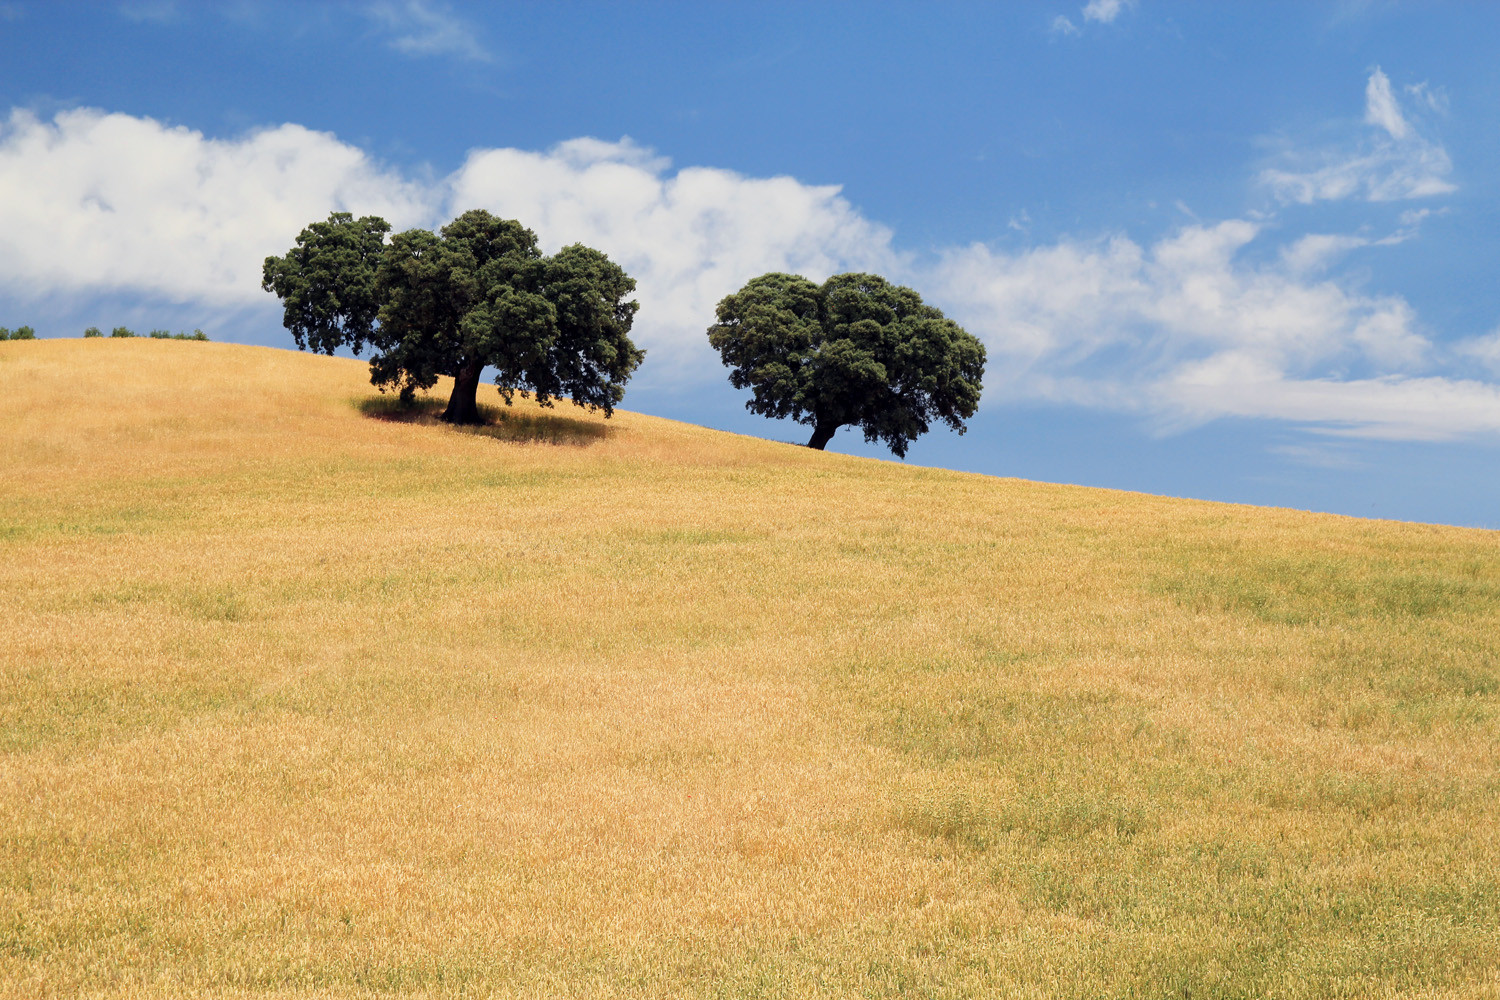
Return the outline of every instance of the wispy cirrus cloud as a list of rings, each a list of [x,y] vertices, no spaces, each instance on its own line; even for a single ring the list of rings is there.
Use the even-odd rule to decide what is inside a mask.
[[[118,5],[117,9],[120,15],[129,21],[163,24],[170,24],[179,20],[182,15],[176,0],[126,0]]]
[[[1402,107],[1386,74],[1377,66],[1367,79],[1364,124],[1373,129],[1342,146],[1310,150],[1286,147],[1276,156],[1277,164],[1261,171],[1259,179],[1279,201],[1303,204],[1352,198],[1378,202],[1430,197],[1453,192],[1456,188],[1448,179],[1453,166],[1444,146],[1424,136]],[[1445,105],[1440,94],[1422,83],[1407,88],[1407,93],[1424,112],[1440,112]]]
[[[1122,12],[1135,6],[1135,0],[1089,0],[1080,11],[1082,20],[1085,25],[1091,22],[1105,24],[1113,23]],[[1053,34],[1072,35],[1080,35],[1081,28],[1067,15],[1058,14],[1053,18],[1050,27]]]
[[[1475,367],[1476,372],[1500,376],[1500,328],[1486,335],[1460,341],[1455,346],[1455,352],[1465,363]]]
[[[1135,5],[1133,0],[1090,0],[1083,9],[1082,14],[1085,21],[1093,21],[1101,23],[1111,23],[1125,10]]]
[[[448,56],[471,61],[486,62],[493,61],[493,56],[479,41],[476,27],[455,13],[448,5],[431,0],[377,0],[363,7],[365,15],[387,36],[389,46],[401,53],[414,56]]]

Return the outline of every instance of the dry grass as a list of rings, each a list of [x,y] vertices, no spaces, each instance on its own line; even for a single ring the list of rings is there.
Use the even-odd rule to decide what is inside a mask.
[[[526,404],[486,434],[386,416],[357,363],[226,344],[100,340],[0,344],[0,994],[19,996],[479,995],[524,996],[1500,997],[1500,535],[1480,531],[1367,521],[977,477],[844,457],[622,413],[607,425],[569,406],[542,413]]]

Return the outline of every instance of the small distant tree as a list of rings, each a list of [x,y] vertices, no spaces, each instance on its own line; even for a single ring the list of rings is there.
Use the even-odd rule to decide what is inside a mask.
[[[859,426],[867,441],[882,441],[900,458],[912,442],[938,420],[962,434],[979,403],[986,352],[981,342],[907,288],[870,274],[837,274],[820,285],[796,275],[769,272],[720,301],[708,338],[730,370],[731,385],[753,392],[746,409],[771,418],[788,418],[814,428],[807,446],[822,450],[841,426]]]
[[[14,330],[3,327],[0,327],[0,341],[9,340],[31,340],[36,339],[35,331],[29,326],[23,326]]]
[[[300,348],[329,353],[345,345],[356,354],[371,346],[371,383],[410,402],[416,391],[431,388],[441,375],[454,377],[454,387],[441,419],[458,424],[480,424],[476,390],[484,368],[494,366],[500,394],[508,405],[517,391],[529,391],[545,407],[561,396],[609,416],[624,394],[624,385],[645,355],[627,336],[639,305],[627,299],[636,283],[603,253],[579,244],[548,257],[540,252],[535,234],[519,223],[476,210],[464,213],[437,233],[413,228],[383,242],[390,225],[378,218],[339,213],[305,228],[287,256],[266,258],[262,286],[283,300],[285,324]]]
[[[135,332],[123,326],[113,328],[110,336],[113,338],[130,338],[136,336]]]
[[[98,327],[90,326],[84,331],[83,338],[97,338],[103,336],[102,332]]]

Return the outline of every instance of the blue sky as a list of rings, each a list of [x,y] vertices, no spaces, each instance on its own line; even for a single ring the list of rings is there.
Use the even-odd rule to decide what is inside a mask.
[[[421,0],[334,3],[8,2],[0,4],[0,324],[74,337],[88,324],[207,329],[215,339],[290,347],[275,300],[257,287],[261,259],[289,247],[302,226],[336,209],[382,215],[398,227],[439,225],[471,206],[521,219],[551,248],[580,240],[608,252],[640,281],[636,340],[650,352],[626,397],[627,408],[785,440],[806,440],[807,429],[750,416],[704,338],[716,300],[761,272],[874,270],[914,287],[988,345],[985,398],[964,437],[938,429],[913,445],[907,461],[1010,476],[1371,516],[1500,527],[1500,59],[1500,5],[1412,3],[1182,3],[1104,0],[1000,4],[466,4]],[[889,457],[845,428],[831,449]]]

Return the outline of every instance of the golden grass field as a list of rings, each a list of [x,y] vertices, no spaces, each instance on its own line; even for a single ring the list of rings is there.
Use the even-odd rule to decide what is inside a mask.
[[[824,453],[621,412],[612,420],[524,403],[482,433],[390,417],[358,362],[234,345],[109,339],[0,343],[0,993],[6,996],[1115,997],[1500,997],[1500,533],[1188,501],[968,475]]]

